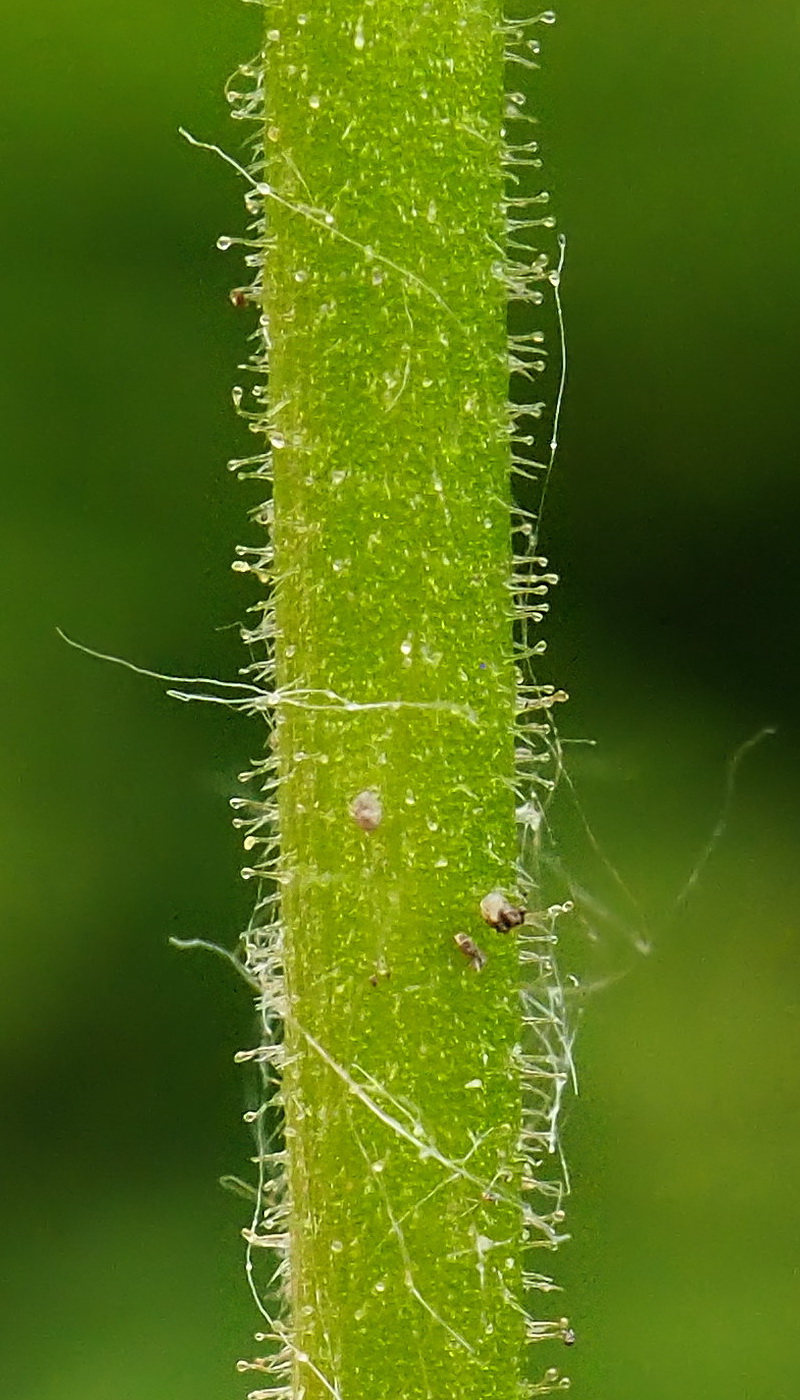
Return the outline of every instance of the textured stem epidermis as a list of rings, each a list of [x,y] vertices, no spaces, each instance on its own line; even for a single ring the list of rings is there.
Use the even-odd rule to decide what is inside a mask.
[[[508,346],[508,292],[532,306],[547,265],[508,260],[508,170],[510,110],[504,82],[510,32],[498,11],[457,0],[322,1],[309,6],[266,0],[264,54],[243,114],[263,116],[263,137],[252,170],[254,289],[262,311],[255,368],[269,370],[267,397],[257,383],[252,427],[268,437],[267,451],[237,466],[272,483],[272,498],[256,514],[271,536],[250,566],[270,592],[246,640],[268,651],[254,669],[272,719],[263,801],[250,823],[262,893],[248,943],[249,968],[260,984],[265,1040],[256,1056],[283,1117],[283,1140],[274,1146],[261,1131],[259,1195],[248,1246],[248,1270],[262,1245],[278,1251],[281,1306],[258,1293],[273,1354],[252,1366],[273,1373],[269,1387],[251,1394],[313,1400],[510,1400],[522,1393],[524,1341],[563,1336],[563,1320],[536,1324],[526,1311],[525,1285],[550,1287],[525,1250],[558,1243],[561,1187],[540,1181],[540,1162],[555,1150],[555,1113],[569,1059],[552,956],[552,919],[523,925],[519,832],[536,826],[529,770],[553,693],[517,683],[549,579],[525,553],[526,512],[512,516],[510,469],[526,462],[509,408],[509,372],[532,376],[539,342],[520,326]],[[535,222],[511,200],[519,236]],[[552,1368],[531,1394],[559,1385]]]

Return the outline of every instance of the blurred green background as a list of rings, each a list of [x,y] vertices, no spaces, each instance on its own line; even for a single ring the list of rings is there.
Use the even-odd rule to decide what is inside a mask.
[[[241,229],[240,185],[227,167],[179,141],[177,124],[235,148],[220,88],[229,71],[256,46],[259,12],[228,0],[148,0],[129,8],[90,0],[2,4],[2,189],[2,705],[0,1054],[2,1058],[0,1397],[15,1400],[229,1400],[249,1388],[232,1370],[255,1325],[240,1268],[244,1205],[215,1185],[222,1172],[246,1172],[245,1083],[231,1058],[252,1036],[247,992],[215,961],[170,950],[169,935],[234,940],[250,906],[226,801],[262,734],[221,710],[178,706],[156,684],[81,656],[56,639],[56,625],[92,645],[171,672],[233,676],[242,659],[235,626],[250,598],[228,566],[254,496],[226,476],[224,460],[248,444],[228,405],[248,321],[225,297],[242,278],[237,255],[214,250],[216,235]],[[550,628],[550,675],[572,693],[562,733],[598,742],[572,750],[572,772],[593,831],[641,908],[617,889],[564,805],[565,864],[606,905],[595,952],[577,920],[565,956],[622,976],[588,1002],[577,1043],[582,1095],[567,1111],[573,1241],[555,1262],[579,1342],[566,1358],[578,1395],[600,1400],[794,1400],[800,1389],[799,1281],[800,1019],[797,713],[798,479],[800,19],[796,3],[575,1],[545,33],[547,58],[537,91],[549,186],[570,241],[565,286],[571,372],[559,467],[549,501],[547,552],[562,575]],[[725,835],[684,907],[673,903],[720,812],[727,759],[764,723],[780,731],[742,765]],[[632,950],[636,931],[653,942],[649,957]]]

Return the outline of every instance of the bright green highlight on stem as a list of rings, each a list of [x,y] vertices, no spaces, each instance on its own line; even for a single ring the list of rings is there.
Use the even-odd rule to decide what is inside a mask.
[[[519,966],[513,935],[486,926],[479,901],[494,888],[513,892],[515,876],[514,720],[506,312],[502,154],[503,42],[500,11],[457,0],[316,0],[265,5],[265,170],[267,227],[262,300],[269,327],[269,431],[273,456],[279,862],[286,991],[283,1091],[290,1199],[288,1309],[293,1395],[308,1400],[509,1400],[519,1394],[523,1343]],[[487,958],[482,969],[454,940],[465,933]]]

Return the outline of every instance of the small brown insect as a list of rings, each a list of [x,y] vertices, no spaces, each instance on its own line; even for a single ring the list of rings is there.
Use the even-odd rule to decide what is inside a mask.
[[[454,937],[454,941],[475,971],[479,971],[485,966],[487,959],[483,952],[466,933],[456,933]]]
[[[243,307],[248,304],[248,289],[244,287],[233,287],[229,293],[229,298],[233,306],[239,308]]]
[[[527,912],[523,907],[512,904],[502,892],[495,890],[484,896],[480,904],[480,912],[486,923],[492,927],[501,931],[507,932],[523,923]]]

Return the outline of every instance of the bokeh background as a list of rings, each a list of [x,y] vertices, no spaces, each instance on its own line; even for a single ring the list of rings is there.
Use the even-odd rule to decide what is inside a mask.
[[[596,741],[570,747],[572,775],[604,864],[566,801],[562,805],[564,863],[600,907],[569,935],[566,955],[609,983],[586,1000],[577,1047],[582,1091],[566,1117],[574,1239],[556,1262],[579,1343],[566,1358],[579,1396],[610,1400],[794,1400],[800,1388],[800,1090],[798,596],[800,13],[791,0],[710,0],[680,8],[664,0],[571,0],[546,38],[546,66],[537,80],[548,181],[570,243],[565,284],[571,378],[547,523],[547,550],[562,576],[550,628],[550,673],[574,698],[561,719],[563,737]],[[0,101],[2,344],[0,1028],[3,1130],[0,1157],[0,1395],[6,1400],[228,1400],[248,1389],[232,1369],[255,1325],[240,1266],[243,1203],[219,1190],[219,1175],[246,1171],[245,1084],[231,1057],[252,1035],[247,990],[216,960],[169,949],[169,935],[233,941],[249,910],[226,801],[262,734],[227,712],[169,702],[159,685],[69,651],[55,626],[94,646],[175,673],[233,676],[242,659],[235,627],[249,596],[228,566],[252,499],[223,469],[245,440],[228,398],[248,325],[225,295],[242,277],[236,254],[215,251],[216,235],[241,229],[240,188],[231,170],[179,140],[177,125],[235,147],[220,88],[229,71],[256,46],[259,11],[228,0],[142,0],[134,7],[89,0],[2,1]],[[778,730],[742,763],[723,835],[687,900],[676,900],[721,813],[728,764],[739,745],[767,724]]]

